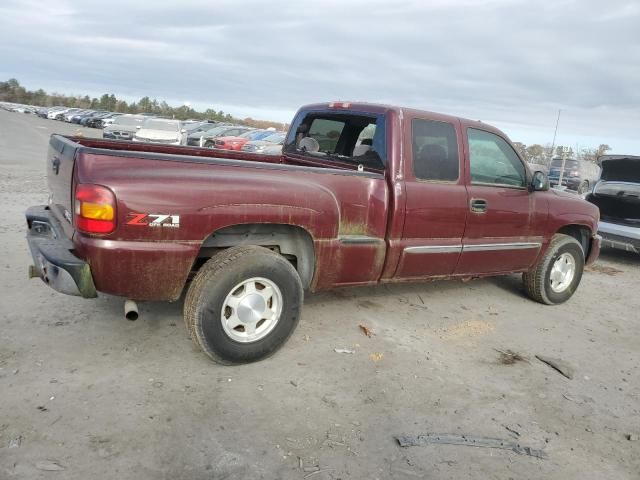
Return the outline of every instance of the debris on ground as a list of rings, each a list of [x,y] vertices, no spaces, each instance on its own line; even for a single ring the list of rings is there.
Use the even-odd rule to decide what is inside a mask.
[[[515,443],[509,440],[487,437],[480,437],[452,434],[426,434],[417,436],[409,435],[400,435],[395,437],[400,447],[421,446],[433,444],[444,444],[501,449],[510,450],[518,454],[531,456],[536,458],[547,459],[547,454],[543,450],[535,449]]]
[[[319,473],[321,473],[327,471],[334,470],[331,468],[326,468],[322,469],[319,469],[305,475],[304,478],[309,478]]]
[[[362,332],[368,337],[370,338],[375,335],[375,334],[371,328],[363,324],[359,324],[359,327]]]
[[[574,373],[574,369],[567,363],[560,359],[553,358],[540,355],[536,355],[537,359],[553,368],[564,376],[569,379],[573,379]]]
[[[520,433],[514,429],[513,429],[506,425],[503,425],[506,430],[513,434],[517,437],[520,437]]]
[[[585,267],[584,270],[588,272],[592,272],[599,273],[610,276],[614,276],[620,273],[623,273],[623,271],[612,267],[596,263]]]
[[[452,325],[442,329],[443,333],[443,338],[454,340],[462,340],[487,334],[495,330],[495,324],[481,320],[468,320],[461,323]],[[443,316],[444,319],[448,319],[448,316]]]
[[[355,353],[355,351],[351,349],[343,348],[334,348],[334,350],[336,353],[345,354],[351,354]]]
[[[9,443],[8,448],[19,448],[21,444],[22,440],[22,436],[19,436],[12,438]]]
[[[509,349],[505,350],[493,349],[499,353],[498,362],[504,365],[512,365],[518,362],[525,362],[530,363],[525,357],[520,354]]]
[[[579,404],[584,403],[568,395],[563,393],[562,396],[566,399],[575,403]]]
[[[375,352],[369,355],[370,360],[377,363],[383,359],[383,354],[381,353]]]
[[[55,461],[45,460],[47,461],[41,461],[36,463],[35,466],[37,469],[45,471],[60,471],[65,470],[65,466],[64,468],[59,462]]]

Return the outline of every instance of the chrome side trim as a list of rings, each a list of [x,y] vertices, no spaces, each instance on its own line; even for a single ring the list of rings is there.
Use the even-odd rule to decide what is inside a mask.
[[[460,253],[462,250],[462,245],[454,245],[450,246],[423,246],[405,247],[404,251],[407,253],[419,254],[424,253]]]
[[[500,243],[488,244],[466,245],[463,246],[463,251],[467,251],[471,252],[478,251],[518,250],[523,249],[538,249],[543,245],[538,242],[523,242],[521,243]]]
[[[532,249],[538,249],[543,245],[538,242],[520,242],[518,243],[498,243],[490,244],[464,245],[453,245],[447,246],[441,245],[405,247],[404,250],[407,253],[417,254],[432,253],[458,253],[466,251],[470,252],[479,251],[492,251],[509,250]]]

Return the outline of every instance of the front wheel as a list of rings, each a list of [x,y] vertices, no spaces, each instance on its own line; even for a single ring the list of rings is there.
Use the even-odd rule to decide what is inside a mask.
[[[559,304],[568,300],[575,292],[580,282],[584,267],[585,256],[581,244],[573,237],[562,234],[555,234],[545,254],[534,270],[523,274],[524,285],[527,295],[534,300],[546,304]]]
[[[582,182],[581,182],[577,190],[578,193],[581,194],[586,194],[589,189],[589,183],[588,181],[584,181]]]
[[[264,359],[277,351],[291,335],[298,323],[303,297],[303,287],[297,271],[284,257],[266,248],[255,246],[240,246],[227,249],[213,257],[202,266],[190,286],[185,299],[184,312],[185,322],[193,340],[210,358],[219,363],[230,365],[248,363]]]

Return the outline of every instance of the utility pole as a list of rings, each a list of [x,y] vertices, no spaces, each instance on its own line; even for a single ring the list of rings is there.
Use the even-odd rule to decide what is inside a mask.
[[[558,186],[562,188],[562,182],[564,174],[567,156],[567,155],[569,151],[569,147],[563,146],[562,149],[562,161],[561,168],[558,181]]]
[[[561,109],[559,109],[556,124],[552,143],[550,163],[553,158],[554,154],[556,138],[557,133],[558,129],[559,121],[561,113]]]

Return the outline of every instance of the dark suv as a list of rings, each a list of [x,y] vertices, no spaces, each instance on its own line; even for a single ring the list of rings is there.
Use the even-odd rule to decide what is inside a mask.
[[[575,159],[566,159],[562,183],[568,189],[576,191],[580,194],[586,193],[598,178],[600,170],[598,166],[593,163]],[[562,158],[554,158],[551,162],[548,178],[551,186],[556,186],[559,182],[560,172],[562,168]]]

